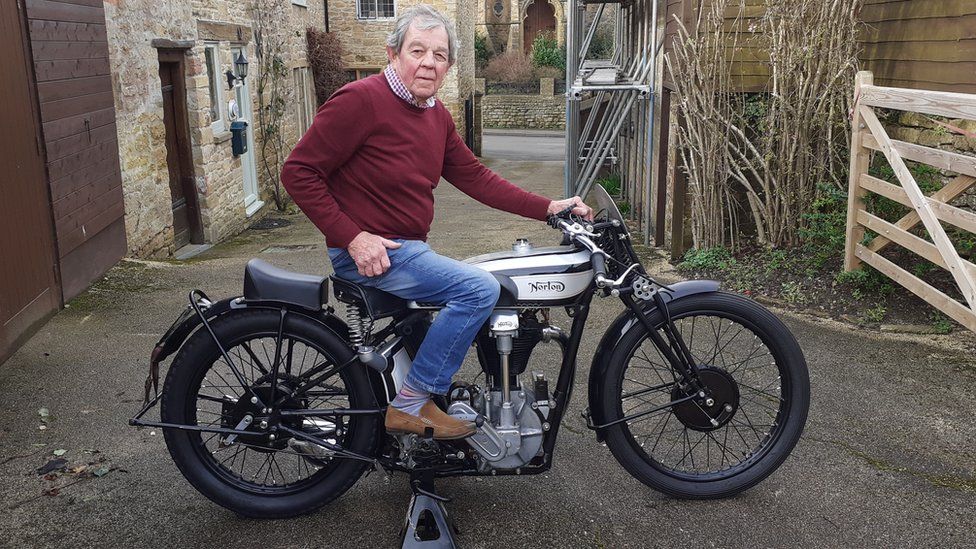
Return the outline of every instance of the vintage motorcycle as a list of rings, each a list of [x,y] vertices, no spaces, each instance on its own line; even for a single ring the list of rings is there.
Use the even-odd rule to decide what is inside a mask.
[[[336,299],[345,307],[344,321],[328,303],[329,278],[287,272],[255,259],[246,266],[243,296],[214,302],[198,289],[190,293],[190,305],[155,346],[146,387],[147,403],[131,423],[162,427],[170,454],[184,476],[200,492],[218,504],[248,517],[277,518],[311,512],[343,494],[370,468],[409,473],[415,493],[442,501],[432,490],[432,478],[465,475],[528,475],[547,471],[552,463],[557,436],[569,405],[581,339],[594,295],[618,298],[626,307],[605,331],[591,363],[584,420],[628,472],[651,488],[682,499],[727,497],[756,485],[781,465],[799,439],[807,415],[810,391],[806,361],[793,335],[777,317],[746,297],[720,291],[716,281],[685,281],[666,286],[652,279],[641,265],[619,210],[599,185],[594,190],[597,215],[589,222],[564,212],[549,220],[563,235],[562,245],[536,248],[520,238],[511,250],[466,260],[494,274],[502,288],[496,308],[475,341],[485,386],[457,381],[439,404],[449,414],[476,422],[477,433],[461,441],[434,441],[430,436],[386,434],[383,425],[384,410],[398,390],[439,304],[411,302],[334,277],[330,281]],[[524,375],[531,355],[541,342],[553,342],[563,355],[553,390],[544,371]],[[550,308],[564,308],[573,322],[568,333],[550,323]],[[175,352],[161,393],[157,390],[159,363]],[[143,415],[161,400],[160,422],[145,420]]]

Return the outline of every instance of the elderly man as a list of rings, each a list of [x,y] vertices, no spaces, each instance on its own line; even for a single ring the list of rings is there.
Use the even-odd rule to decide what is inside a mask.
[[[430,6],[420,5],[404,10],[387,40],[388,65],[382,73],[345,85],[320,108],[310,129],[299,142],[283,167],[282,182],[294,200],[326,237],[330,258],[337,276],[408,299],[444,303],[417,354],[404,385],[388,409],[385,422],[388,432],[424,433],[430,427],[436,439],[460,439],[475,433],[474,425],[448,416],[430,400],[431,393],[445,394],[467,350],[498,299],[500,288],[494,277],[479,268],[436,254],[425,242],[433,218],[434,190],[441,177],[478,201],[498,209],[539,220],[573,205],[577,214],[587,216],[593,213],[578,197],[554,201],[523,190],[483,166],[459,138],[451,115],[435,96],[459,52],[454,24]]]

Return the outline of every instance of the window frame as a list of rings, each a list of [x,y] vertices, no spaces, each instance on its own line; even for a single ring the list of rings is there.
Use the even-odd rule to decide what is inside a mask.
[[[394,20],[398,11],[398,4],[397,0],[391,0],[392,6],[392,14],[384,17],[378,16],[371,17],[363,15],[363,11],[362,6],[364,2],[370,2],[377,6],[377,11],[381,0],[356,0],[356,19],[360,21],[387,21]]]
[[[220,50],[219,43],[213,42],[208,42],[204,44],[204,59],[208,75],[208,94],[211,99],[211,118],[210,128],[214,134],[222,133],[228,130],[226,123],[227,116],[224,105],[225,99],[220,77],[222,74],[221,70],[222,66],[220,62]],[[214,95],[216,95],[216,105],[213,105],[214,99]],[[213,118],[215,112],[217,117]],[[212,52],[209,56],[207,52]]]

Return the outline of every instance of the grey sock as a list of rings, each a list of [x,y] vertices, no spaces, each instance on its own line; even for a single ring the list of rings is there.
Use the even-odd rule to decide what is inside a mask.
[[[392,402],[391,405],[402,412],[415,416],[419,416],[420,409],[425,405],[430,398],[430,393],[413,385],[406,379],[402,387]]]

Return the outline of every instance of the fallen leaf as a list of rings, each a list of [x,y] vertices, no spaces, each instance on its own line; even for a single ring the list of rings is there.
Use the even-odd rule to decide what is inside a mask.
[[[78,475],[85,472],[87,470],[87,466],[83,465],[77,465],[79,466],[72,467],[67,470],[67,472],[73,475]]]
[[[94,476],[98,477],[102,477],[106,475],[110,472],[111,469],[107,466],[103,466],[93,471]]]
[[[52,481],[57,480],[58,476],[57,473],[51,473],[45,474],[43,478],[48,481]]]
[[[60,493],[58,488],[52,488],[44,491],[44,495],[51,496],[56,496]]]
[[[43,466],[37,470],[37,475],[45,475],[54,471],[60,470],[67,464],[67,460],[62,458],[57,458],[49,461]]]
[[[67,453],[67,449],[58,449],[51,452],[56,456],[62,456]]]

